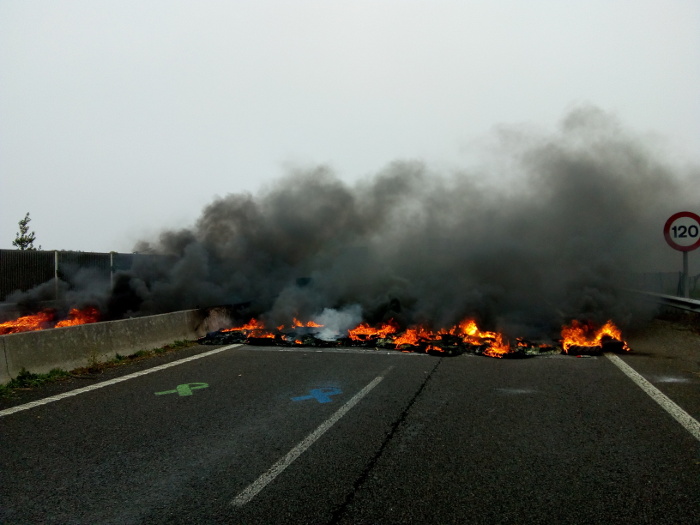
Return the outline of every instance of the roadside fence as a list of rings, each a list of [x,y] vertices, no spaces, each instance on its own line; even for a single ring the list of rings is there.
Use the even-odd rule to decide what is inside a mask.
[[[17,291],[25,292],[43,284],[54,283],[53,299],[58,300],[60,292],[59,280],[72,285],[89,270],[90,279],[113,287],[115,275],[121,271],[130,271],[136,263],[173,258],[154,254],[124,253],[112,252],[106,253],[66,251],[16,250],[0,249],[0,302],[4,302],[8,296]],[[648,292],[671,295],[682,295],[682,272],[650,272],[631,275],[629,287]],[[690,298],[700,298],[700,275],[690,276]]]
[[[17,291],[25,292],[43,284],[54,282],[54,299],[59,300],[59,280],[72,284],[74,279],[82,272],[90,270],[90,278],[112,286],[114,282],[114,277],[117,272],[130,270],[137,261],[147,258],[158,258],[163,256],[148,254],[126,253],[112,252],[108,253],[65,251],[13,250],[0,249],[0,302],[4,302],[8,296]]]

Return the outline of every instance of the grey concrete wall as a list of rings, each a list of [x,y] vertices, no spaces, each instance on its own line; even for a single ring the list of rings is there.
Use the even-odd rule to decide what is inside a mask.
[[[141,350],[150,350],[181,340],[194,340],[210,331],[209,321],[200,310],[189,310],[152,316],[14,334],[0,336],[0,383],[6,383],[16,376],[23,368],[33,373],[45,373],[55,368],[69,370],[88,365],[94,360],[103,361],[113,359],[117,354],[129,355]]]

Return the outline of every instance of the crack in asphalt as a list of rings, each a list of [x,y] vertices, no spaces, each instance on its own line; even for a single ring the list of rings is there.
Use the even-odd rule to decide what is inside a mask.
[[[383,454],[385,449],[392,440],[399,428],[405,421],[412,407],[418,399],[431,379],[433,375],[445,358],[440,358],[428,374],[416,392],[407,404],[399,416],[392,424],[381,445],[353,484],[353,488],[347,495],[344,502],[335,508],[331,518],[326,525],[337,525],[349,506],[353,503],[356,493],[365,482]]]

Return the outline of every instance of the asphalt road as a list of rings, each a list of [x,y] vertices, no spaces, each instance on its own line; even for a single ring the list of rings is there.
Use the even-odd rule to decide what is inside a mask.
[[[198,347],[189,353],[200,357],[184,363],[173,357],[168,368],[154,369],[140,364],[141,375],[132,378],[135,368],[89,384],[106,386],[37,406],[4,402],[0,407],[0,523],[190,523],[296,524],[423,523],[700,523],[700,441],[606,356],[579,358],[559,355],[518,360],[502,360],[464,355],[454,358],[348,349],[287,349],[245,346],[228,348]],[[700,421],[700,337],[662,323],[630,340],[634,352],[621,358],[692,417]],[[46,391],[44,396],[85,386],[79,383]]]

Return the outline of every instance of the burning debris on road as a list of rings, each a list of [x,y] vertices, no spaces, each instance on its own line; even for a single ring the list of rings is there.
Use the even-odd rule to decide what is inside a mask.
[[[596,354],[606,351],[621,352],[630,350],[629,346],[622,338],[621,332],[610,320],[597,330],[591,322],[582,322],[574,320],[570,325],[563,328],[561,336],[561,346],[564,353],[571,355],[585,355]]]
[[[574,322],[562,328],[561,339],[558,344],[538,343],[519,337],[513,346],[502,333],[480,330],[475,320],[468,319],[448,329],[432,330],[423,326],[414,326],[401,330],[393,320],[374,327],[364,321],[344,335],[330,339],[318,337],[323,325],[313,321],[304,323],[296,319],[288,327],[282,324],[269,331],[260,320],[252,319],[246,324],[209,333],[197,341],[201,344],[210,345],[239,344],[318,347],[330,347],[334,346],[385,349],[424,353],[440,356],[456,356],[466,353],[497,358],[521,358],[560,352],[571,355],[588,355],[611,351],[619,352],[631,350],[622,338],[620,330],[610,321],[596,331],[591,323]]]

